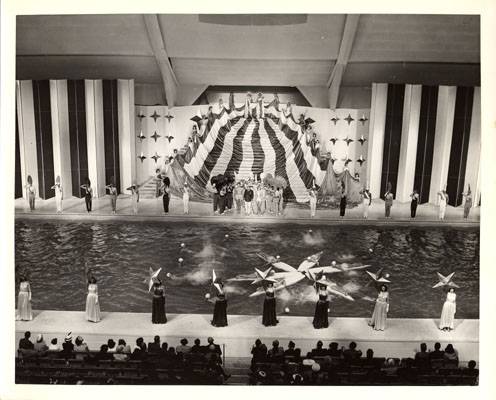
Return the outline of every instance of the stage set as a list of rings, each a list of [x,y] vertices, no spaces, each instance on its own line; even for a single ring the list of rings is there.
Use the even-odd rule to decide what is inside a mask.
[[[145,40],[149,58],[157,60],[163,83],[153,85],[119,67],[113,73],[103,61],[100,79],[69,55],[66,68],[75,73],[67,74],[48,57],[47,72],[37,67],[37,53],[52,54],[55,39],[49,25],[69,32],[78,20],[102,35],[99,50],[107,39],[93,16],[19,17],[16,95],[15,236],[17,303],[16,344],[26,332],[63,343],[66,335],[82,336],[92,351],[110,339],[124,339],[132,347],[139,336],[148,344],[157,335],[174,347],[182,338],[207,340],[211,336],[221,348],[227,371],[232,360],[249,362],[256,338],[268,346],[276,339],[285,347],[291,339],[305,355],[319,340],[347,347],[352,340],[364,354],[371,347],[376,357],[414,358],[423,342],[432,351],[435,342],[454,345],[461,367],[479,359],[479,254],[481,98],[479,73],[456,68],[442,78],[439,73],[424,81],[419,79],[434,61],[419,49],[416,57],[425,57],[425,66],[389,80],[386,73],[370,76],[366,89],[341,87],[347,64],[367,56],[363,49],[375,22],[388,20],[392,31],[399,28],[393,16],[305,16],[305,22],[237,27],[196,15],[103,16],[131,29],[118,40],[132,47]],[[291,35],[285,26],[299,26],[301,36],[309,29],[333,30],[331,20],[342,28],[328,76],[317,80],[321,67],[298,61],[271,61],[269,67],[246,59],[248,77],[232,71],[242,65],[207,59],[205,71],[198,65],[198,81],[192,80],[194,64],[177,45],[204,56],[208,36],[211,41],[220,25],[229,30],[234,42],[260,39],[267,29],[276,29],[279,35]],[[463,42],[480,24],[475,16],[401,16],[419,30],[439,28],[436,18],[451,20],[442,24]],[[283,51],[287,56],[303,50],[312,59],[321,48],[308,49],[308,39]],[[190,24],[206,37],[187,44],[176,36],[191,37]],[[211,49],[220,58],[240,53],[228,42],[225,49]],[[303,83],[294,77],[308,68],[312,78]],[[264,324],[269,305],[277,324]],[[255,58],[264,58],[266,50],[246,50]],[[456,64],[446,51],[439,61]],[[163,49],[169,50],[172,62],[163,60]],[[462,22],[467,32],[454,29]],[[41,39],[32,41],[34,30]],[[226,312],[228,325],[221,322]],[[159,320],[165,311],[167,322]]]

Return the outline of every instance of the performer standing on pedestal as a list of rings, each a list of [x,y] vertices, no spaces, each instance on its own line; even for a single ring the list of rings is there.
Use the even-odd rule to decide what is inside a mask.
[[[374,330],[385,330],[386,325],[387,313],[389,309],[389,295],[388,290],[386,285],[381,285],[380,290],[375,305],[372,317],[369,324],[373,327]]]
[[[265,297],[263,307],[263,313],[262,322],[264,326],[273,326],[277,325],[279,321],[277,320],[276,311],[276,301],[274,291],[274,287],[272,282],[269,282],[265,291]]]
[[[22,275],[19,280],[20,284],[18,298],[18,302],[17,306],[18,308],[18,312],[16,318],[18,320],[25,321],[29,321],[33,319],[32,313],[31,302],[31,290],[29,281]]]
[[[454,319],[456,311],[456,294],[454,288],[450,288],[448,291],[445,302],[444,302],[441,315],[439,328],[444,331],[450,331],[454,329]]]
[[[115,214],[116,212],[116,205],[117,193],[117,189],[114,184],[113,182],[113,178],[112,177],[111,182],[109,185],[106,185],[106,189],[108,190],[110,199],[110,202],[112,214]]]
[[[213,318],[211,322],[212,326],[219,327],[223,327],[228,325],[227,318],[227,302],[224,290],[224,286],[222,282],[219,278],[213,278],[213,286],[217,289],[218,293],[217,297],[215,300],[215,302],[213,314]]]
[[[466,194],[463,194],[464,198],[465,196],[464,211],[464,218],[467,219],[469,215],[470,211],[470,210],[472,207],[472,195],[470,187],[470,185],[468,185],[468,189]]]
[[[35,200],[36,194],[31,175],[28,175],[27,180],[27,184],[25,185],[28,202],[30,208],[30,212],[35,210]]]
[[[361,193],[363,198],[362,202],[363,210],[363,218],[366,219],[368,218],[368,213],[371,203],[372,198],[371,193],[368,189],[364,188],[360,193]]]
[[[439,219],[444,221],[446,209],[449,199],[449,197],[445,189],[442,190],[438,192],[439,202]]]
[[[411,218],[415,218],[416,216],[416,212],[418,204],[419,199],[419,195],[416,189],[414,189],[412,194],[410,196],[412,200],[411,201]]]
[[[388,189],[384,196],[385,202],[385,216],[386,218],[390,218],[390,214],[391,208],[393,204],[393,195],[390,188],[390,183],[388,183]]]
[[[152,289],[153,290],[152,311],[152,323],[157,324],[165,324],[167,321],[165,310],[165,289],[160,279],[156,278],[153,278],[154,281]]]
[[[93,322],[100,322],[101,318],[100,312],[100,308],[98,294],[98,289],[97,282],[96,278],[92,276],[88,282],[87,290],[88,290],[86,302],[86,307],[85,311],[87,320]]]
[[[57,176],[55,185],[51,187],[51,189],[55,190],[55,197],[57,213],[61,213],[62,211],[62,204],[63,194],[62,187],[60,181],[60,176]]]
[[[92,202],[93,192],[91,186],[91,182],[87,177],[84,184],[80,186],[82,187],[85,200],[86,208],[88,213],[92,211]]]
[[[313,321],[313,325],[315,329],[328,328],[329,324],[328,319],[328,311],[329,305],[327,287],[325,284],[317,282],[316,284],[316,288],[319,299],[316,304],[315,312]]]
[[[246,96],[245,103],[244,118],[250,118],[251,116],[251,106],[252,98],[251,93],[248,92]]]

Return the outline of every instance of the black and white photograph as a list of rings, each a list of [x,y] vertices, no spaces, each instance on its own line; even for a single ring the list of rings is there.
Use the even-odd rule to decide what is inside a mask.
[[[10,370],[4,398],[40,398],[56,385],[76,393],[75,385],[138,388],[166,394],[174,386],[246,386],[242,396],[255,397],[249,386],[304,386],[326,397],[371,386],[385,390],[428,387],[440,396],[464,393],[487,399],[493,348],[483,340],[481,327],[494,323],[494,293],[481,293],[494,283],[491,204],[495,183],[491,170],[495,136],[494,78],[486,84],[485,77],[496,73],[484,30],[493,22],[482,14],[495,11],[494,5],[480,1],[471,11],[407,12],[366,7],[349,12],[301,6],[294,11],[277,2],[278,6],[247,13],[228,3],[225,8],[191,7],[185,12],[168,11],[164,4],[103,12],[87,10],[44,12],[40,3],[32,13],[8,0],[2,15],[2,138],[3,204],[5,240],[4,309],[6,365]]]

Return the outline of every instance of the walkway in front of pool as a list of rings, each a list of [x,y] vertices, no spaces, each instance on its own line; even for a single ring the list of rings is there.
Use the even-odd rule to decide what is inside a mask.
[[[184,215],[182,200],[174,197],[170,200],[170,213],[164,215],[161,198],[140,200],[138,214],[133,214],[130,197],[122,195],[117,200],[117,213],[112,215],[109,199],[105,197],[94,199],[91,214],[86,211],[84,199],[72,197],[63,202],[63,213],[56,213],[55,199],[36,200],[36,207],[35,211],[30,211],[26,199],[15,199],[15,218],[86,220],[110,220],[164,221],[230,222],[285,223],[324,224],[329,223],[369,225],[407,225],[434,226],[478,227],[480,219],[480,207],[472,208],[469,218],[463,219],[463,207],[447,207],[445,219],[441,222],[438,218],[438,207],[430,204],[425,204],[418,206],[416,218],[410,218],[410,203],[403,203],[395,202],[392,208],[390,220],[384,217],[384,202],[380,199],[375,199],[370,207],[368,220],[363,218],[362,206],[347,209],[345,217],[341,218],[337,209],[317,209],[316,218],[310,218],[309,208],[304,206],[291,203],[287,203],[283,216],[275,216],[270,214],[245,216],[244,212],[237,214],[234,210],[223,215],[213,214],[212,203],[190,202],[190,214]]]
[[[447,333],[438,329],[438,319],[388,319],[386,331],[376,331],[369,327],[365,318],[329,317],[329,328],[315,330],[312,325],[312,317],[293,316],[286,314],[278,316],[279,324],[273,327],[266,327],[261,324],[261,317],[252,315],[228,315],[229,326],[220,328],[213,327],[210,323],[211,315],[197,314],[167,314],[167,324],[151,324],[151,314],[141,313],[103,312],[101,322],[95,323],[86,321],[84,312],[76,311],[46,311],[34,311],[34,319],[30,321],[16,321],[16,344],[23,336],[25,331],[30,331],[33,339],[41,332],[48,344],[52,338],[57,338],[60,345],[68,332],[72,332],[72,337],[82,336],[92,350],[97,350],[111,338],[115,340],[122,338],[133,347],[136,339],[142,337],[150,343],[156,334],[171,346],[176,346],[182,338],[187,338],[191,344],[195,338],[200,338],[204,345],[208,336],[213,336],[217,344],[224,345],[226,357],[250,357],[251,348],[257,338],[270,347],[273,340],[278,339],[285,348],[289,340],[293,340],[304,354],[314,348],[317,340],[322,340],[327,348],[329,342],[336,341],[341,346],[347,347],[351,341],[355,341],[364,354],[368,348],[372,348],[376,357],[413,357],[423,341],[432,349],[435,342],[440,342],[443,348],[450,342],[458,351],[460,361],[479,360],[479,319],[455,320],[455,330]]]

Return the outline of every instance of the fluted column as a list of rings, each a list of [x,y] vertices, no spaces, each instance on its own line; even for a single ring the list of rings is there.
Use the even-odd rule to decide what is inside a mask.
[[[133,184],[136,179],[136,170],[135,133],[134,122],[135,124],[134,87],[134,80],[118,80],[118,113],[119,135],[120,176],[121,184],[121,191],[125,192],[126,188]]]
[[[480,87],[474,88],[473,106],[467,157],[465,176],[464,182],[465,182],[464,192],[466,192],[469,184],[472,192],[473,204],[474,207],[478,205],[480,194],[480,164],[481,142],[481,94]]]

